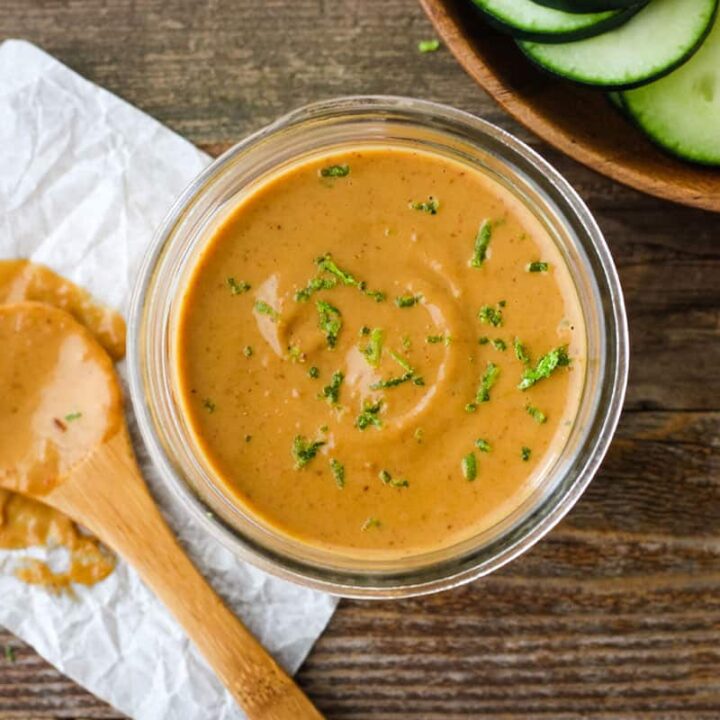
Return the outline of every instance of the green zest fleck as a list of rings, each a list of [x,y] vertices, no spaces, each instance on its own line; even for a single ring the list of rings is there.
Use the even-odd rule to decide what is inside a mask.
[[[16,663],[16,656],[15,651],[10,645],[5,645],[3,653],[5,660],[11,663]]]
[[[381,521],[374,517],[368,517],[364,522],[361,527],[361,531],[365,532],[373,528],[381,528]]]
[[[409,336],[405,335],[401,338],[401,342],[403,349],[408,350],[412,349],[412,342]]]
[[[350,171],[349,165],[345,164],[337,164],[324,167],[320,170],[320,177],[345,177],[349,175]]]
[[[321,271],[325,271],[336,277],[344,285],[357,287],[362,292],[366,295],[372,298],[377,302],[381,302],[385,300],[385,294],[381,292],[368,290],[366,282],[359,280],[350,273],[345,270],[340,268],[334,261],[330,253],[324,255],[316,259],[316,263]]]
[[[491,340],[491,343],[496,350],[503,351],[507,350],[507,345],[505,341],[499,338]]]
[[[250,358],[253,354],[253,349],[252,347],[248,345],[243,348],[243,354],[246,358]]]
[[[471,452],[461,459],[461,467],[463,475],[467,481],[474,481],[477,476],[477,461],[474,452]]]
[[[410,381],[419,386],[424,386],[424,379],[416,374],[414,369],[403,357],[391,350],[389,352],[390,356],[406,371],[403,375],[394,377],[380,381],[370,386],[373,390],[392,388]]]
[[[526,406],[526,410],[531,417],[539,424],[543,424],[547,421],[547,417],[541,410],[534,406],[529,404]]]
[[[321,270],[331,273],[345,285],[354,286],[358,286],[359,282],[352,274],[340,268],[334,261],[330,253],[326,253],[325,255],[316,259],[316,263]]]
[[[321,397],[324,397],[329,404],[334,405],[338,403],[341,385],[344,379],[344,375],[341,371],[337,371],[332,374],[331,383],[323,388]]]
[[[368,345],[364,348],[363,353],[367,361],[371,367],[378,367],[381,360],[384,334],[382,328],[375,328],[368,332],[370,336]]]
[[[424,53],[429,53],[437,51],[440,47],[440,41],[437,39],[429,39],[427,40],[422,40],[418,42],[418,48],[419,52]]]
[[[327,278],[323,277],[315,277],[310,280],[305,288],[295,293],[295,300],[298,302],[305,302],[309,300],[314,293],[323,290],[327,290],[336,287],[337,283],[337,279],[334,277]]]
[[[488,441],[484,439],[479,438],[475,440],[475,445],[479,451],[487,453],[491,451],[491,446]]]
[[[437,344],[442,343],[446,346],[450,344],[451,340],[450,336],[440,335],[433,335],[425,337],[428,344]]]
[[[215,402],[211,398],[206,398],[203,402],[203,406],[206,411],[211,414],[215,412],[216,408]]]
[[[489,337],[485,336],[481,336],[478,341],[480,345],[485,345],[489,343],[490,341]]]
[[[76,411],[65,415],[64,418],[67,422],[72,422],[81,418],[82,417],[82,413]]]
[[[294,438],[291,452],[295,462],[295,469],[300,469],[307,465],[317,454],[318,450],[325,444],[325,441],[308,441],[303,435],[298,435]]]
[[[344,465],[337,460],[333,458],[329,460],[330,464],[331,471],[335,480],[337,487],[342,489],[345,485],[345,469]]]
[[[371,333],[371,329],[367,326],[362,326],[359,331],[359,336],[366,336],[370,334]]]
[[[318,378],[320,373],[318,368],[315,366],[313,366],[309,368],[308,372],[308,376],[311,378],[316,379]]]
[[[488,247],[490,243],[492,234],[492,226],[490,221],[486,219],[481,224],[475,239],[473,256],[470,262],[471,267],[480,268],[486,259]]]
[[[325,335],[328,347],[333,348],[336,346],[340,330],[341,330],[343,323],[340,311],[331,304],[321,300],[317,300],[316,305],[319,315],[319,326]]]
[[[396,479],[392,477],[391,473],[387,470],[384,469],[380,471],[379,476],[380,480],[385,484],[395,488],[405,488],[409,487],[409,482],[405,479]]]
[[[549,268],[549,264],[546,262],[536,261],[528,264],[526,268],[527,271],[533,273],[543,273],[547,272]]]
[[[355,426],[362,431],[371,425],[379,429],[382,427],[382,421],[379,416],[383,402],[380,400],[375,403],[367,402],[364,404],[362,413],[356,418]]]
[[[476,394],[476,403],[482,403],[490,401],[490,391],[497,380],[500,372],[500,368],[490,361],[487,366]]]
[[[407,308],[412,307],[419,303],[422,299],[422,295],[415,295],[407,294],[395,298],[395,303],[398,308]]]
[[[527,366],[530,362],[530,358],[526,350],[520,340],[516,337],[513,342],[514,350],[516,358],[522,362]]]
[[[476,412],[477,408],[477,404],[473,402],[469,403],[467,403],[464,408],[465,412],[469,413],[473,413]]]
[[[268,315],[274,323],[279,317],[279,313],[273,308],[263,300],[256,300],[254,307],[257,312],[261,314]]]
[[[498,307],[494,308],[489,305],[483,305],[478,312],[478,318],[481,322],[497,327],[502,325],[502,311],[500,308],[505,306],[501,303],[498,303]]]
[[[552,350],[540,358],[534,368],[529,367],[524,370],[521,381],[517,387],[521,390],[525,390],[532,386],[541,380],[547,378],[553,373],[556,368],[567,366],[572,362],[568,356],[566,346],[561,346]]]
[[[532,451],[531,449],[525,446],[524,445],[521,449],[521,456],[522,460],[526,462],[530,459]]]
[[[414,432],[414,438],[418,444],[422,443],[424,436],[424,431],[422,428],[418,427]]]
[[[246,281],[238,281],[233,277],[229,277],[226,279],[226,283],[229,288],[232,295],[238,295],[243,294],[250,290],[252,285]]]
[[[295,345],[290,345],[292,346],[288,346],[288,356],[292,362],[305,362],[306,356],[301,350],[299,346]]]
[[[381,291],[375,291],[367,289],[364,283],[361,283],[360,288],[365,295],[373,299],[377,302],[383,302],[386,298],[386,294]]]
[[[401,376],[397,376],[379,381],[370,386],[371,390],[389,389],[403,384],[407,382],[412,381],[418,385],[424,384],[424,380],[421,378],[416,378],[413,373],[406,373]],[[417,382],[418,379],[422,382]]]
[[[432,215],[436,215],[440,205],[439,200],[431,196],[430,196],[427,201],[415,201],[410,203],[410,208],[419,211],[427,213]]]
[[[392,350],[388,350],[390,355],[407,373],[414,373],[414,370],[407,360],[397,353]]]

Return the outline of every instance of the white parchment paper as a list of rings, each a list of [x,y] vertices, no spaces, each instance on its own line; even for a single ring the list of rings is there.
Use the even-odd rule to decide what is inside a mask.
[[[45,264],[91,291],[100,301],[125,311],[136,267],[158,224],[184,186],[209,162],[209,158],[185,140],[124,101],[84,79],[36,47],[23,41],[9,40],[0,45],[0,258],[27,257]],[[75,600],[22,584],[11,575],[14,566],[27,552],[0,552],[0,624],[32,645],[49,662],[127,715],[143,720],[222,720],[243,716],[170,615],[123,562],[108,580],[91,588],[78,587]],[[145,476],[169,521],[201,570],[266,647],[290,671],[295,672],[332,615],[337,600],[273,578],[237,560],[231,553],[208,538],[163,488],[137,441],[136,448]],[[44,550],[36,550],[33,556],[45,558]]]

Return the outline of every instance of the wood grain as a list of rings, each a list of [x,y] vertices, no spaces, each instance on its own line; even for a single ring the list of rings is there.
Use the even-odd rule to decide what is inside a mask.
[[[569,155],[613,179],[656,196],[684,204],[720,212],[720,169],[695,166],[672,157],[656,147],[613,108],[605,96],[595,90],[578,86],[542,72],[525,59],[516,44],[503,34],[488,29],[468,0],[420,0],[429,17],[462,66],[504,109],[542,138]]]
[[[597,478],[568,518],[531,552],[497,574],[460,589],[428,598],[387,603],[343,602],[297,679],[329,719],[370,720],[489,718],[520,720],[623,719],[701,720],[720,717],[720,303],[720,223],[715,215],[646,197],[594,173],[541,142],[498,109],[444,50],[420,56],[415,44],[434,33],[415,0],[209,0],[77,0],[63,4],[46,0],[3,0],[0,36],[22,36],[38,43],[89,78],[113,90],[213,153],[296,105],[337,94],[371,92],[418,95],[477,113],[526,139],[570,179],[596,215],[614,253],[626,294],[632,335],[631,384],[618,435]],[[0,642],[18,647],[16,664],[0,660],[0,718],[4,720],[110,718],[122,717],[59,674],[18,641],[0,632]]]

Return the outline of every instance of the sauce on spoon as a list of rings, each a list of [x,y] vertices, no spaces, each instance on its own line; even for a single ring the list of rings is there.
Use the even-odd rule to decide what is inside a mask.
[[[26,583],[43,585],[55,591],[66,590],[74,583],[90,585],[105,579],[114,570],[115,558],[97,539],[81,530],[76,523],[60,512],[34,499],[0,488],[0,550],[24,550],[32,547],[65,548],[69,554],[65,569],[53,569],[45,562],[35,559],[23,559],[14,574]],[[85,326],[115,360],[124,356],[125,326],[123,318],[117,313],[94,302],[86,291],[43,266],[24,260],[0,261],[0,303],[36,300],[64,309]],[[48,436],[34,440],[46,450],[48,456],[55,455],[58,459],[56,437],[62,438],[61,445],[66,447],[84,433],[88,418],[76,409],[65,411],[58,417],[52,417]],[[16,415],[12,414],[13,399],[21,389],[14,385],[19,380],[10,373],[11,358],[19,358],[18,351],[11,348],[22,339],[17,333],[6,347],[0,377],[3,401],[0,405],[0,411],[13,427],[13,433],[0,440],[0,447],[8,448],[16,442]],[[22,383],[32,382],[32,376],[48,358],[44,357],[40,363],[30,356],[22,372]],[[25,356],[37,354],[46,355],[47,347],[34,352],[27,348]],[[5,450],[0,450],[0,466],[8,464],[4,454]],[[45,462],[46,480],[52,481],[52,473]],[[4,343],[8,341],[7,328]],[[42,428],[46,423],[39,421]]]

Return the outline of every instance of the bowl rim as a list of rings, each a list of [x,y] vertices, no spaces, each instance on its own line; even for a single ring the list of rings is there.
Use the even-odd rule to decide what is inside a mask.
[[[581,87],[534,69],[534,77],[513,77],[511,81],[503,77],[488,60],[490,43],[481,46],[474,42],[464,19],[464,14],[480,13],[464,0],[419,0],[426,15],[447,47],[464,70],[503,110],[529,130],[558,150],[596,172],[626,186],[649,195],[689,207],[720,213],[720,169],[682,161],[653,143],[629,120],[625,121],[628,136],[636,142],[619,147],[609,139],[601,145],[593,145],[588,138],[562,125],[537,105],[533,98],[539,96],[538,87],[549,88],[563,83],[567,96],[577,103],[592,101],[595,112],[605,104],[609,114],[612,109],[609,102],[595,103],[593,96],[602,96],[601,90]],[[498,34],[498,39],[513,45],[513,38]],[[642,162],[633,164],[627,158],[634,157]],[[518,57],[530,66],[529,60]]]
[[[237,556],[278,577],[343,597],[368,598],[394,598],[423,595],[455,587],[495,571],[526,551],[548,533],[572,508],[594,476],[608,448],[620,417],[627,383],[629,356],[629,343],[627,321],[621,286],[609,248],[596,222],[582,199],[563,176],[537,153],[511,134],[469,113],[441,104],[413,98],[382,95],[352,95],[311,103],[290,112],[246,137],[223,153],[191,181],[172,206],[159,226],[137,272],[130,303],[128,341],[128,371],[131,400],[145,446],[164,483],[185,508],[204,528]],[[393,587],[370,583],[359,585],[321,577],[292,566],[278,564],[271,554],[260,554],[251,543],[241,541],[236,531],[217,518],[209,517],[208,508],[186,482],[180,482],[156,432],[145,388],[142,358],[144,314],[149,286],[156,266],[175,227],[181,219],[187,207],[212,178],[221,174],[237,155],[261,140],[284,128],[330,111],[357,110],[358,105],[373,110],[421,110],[436,116],[446,116],[496,140],[534,166],[561,195],[586,232],[605,274],[616,343],[616,355],[607,412],[600,423],[592,454],[559,502],[533,524],[531,531],[488,560],[433,579],[425,579]],[[529,523],[531,512],[518,525]]]

